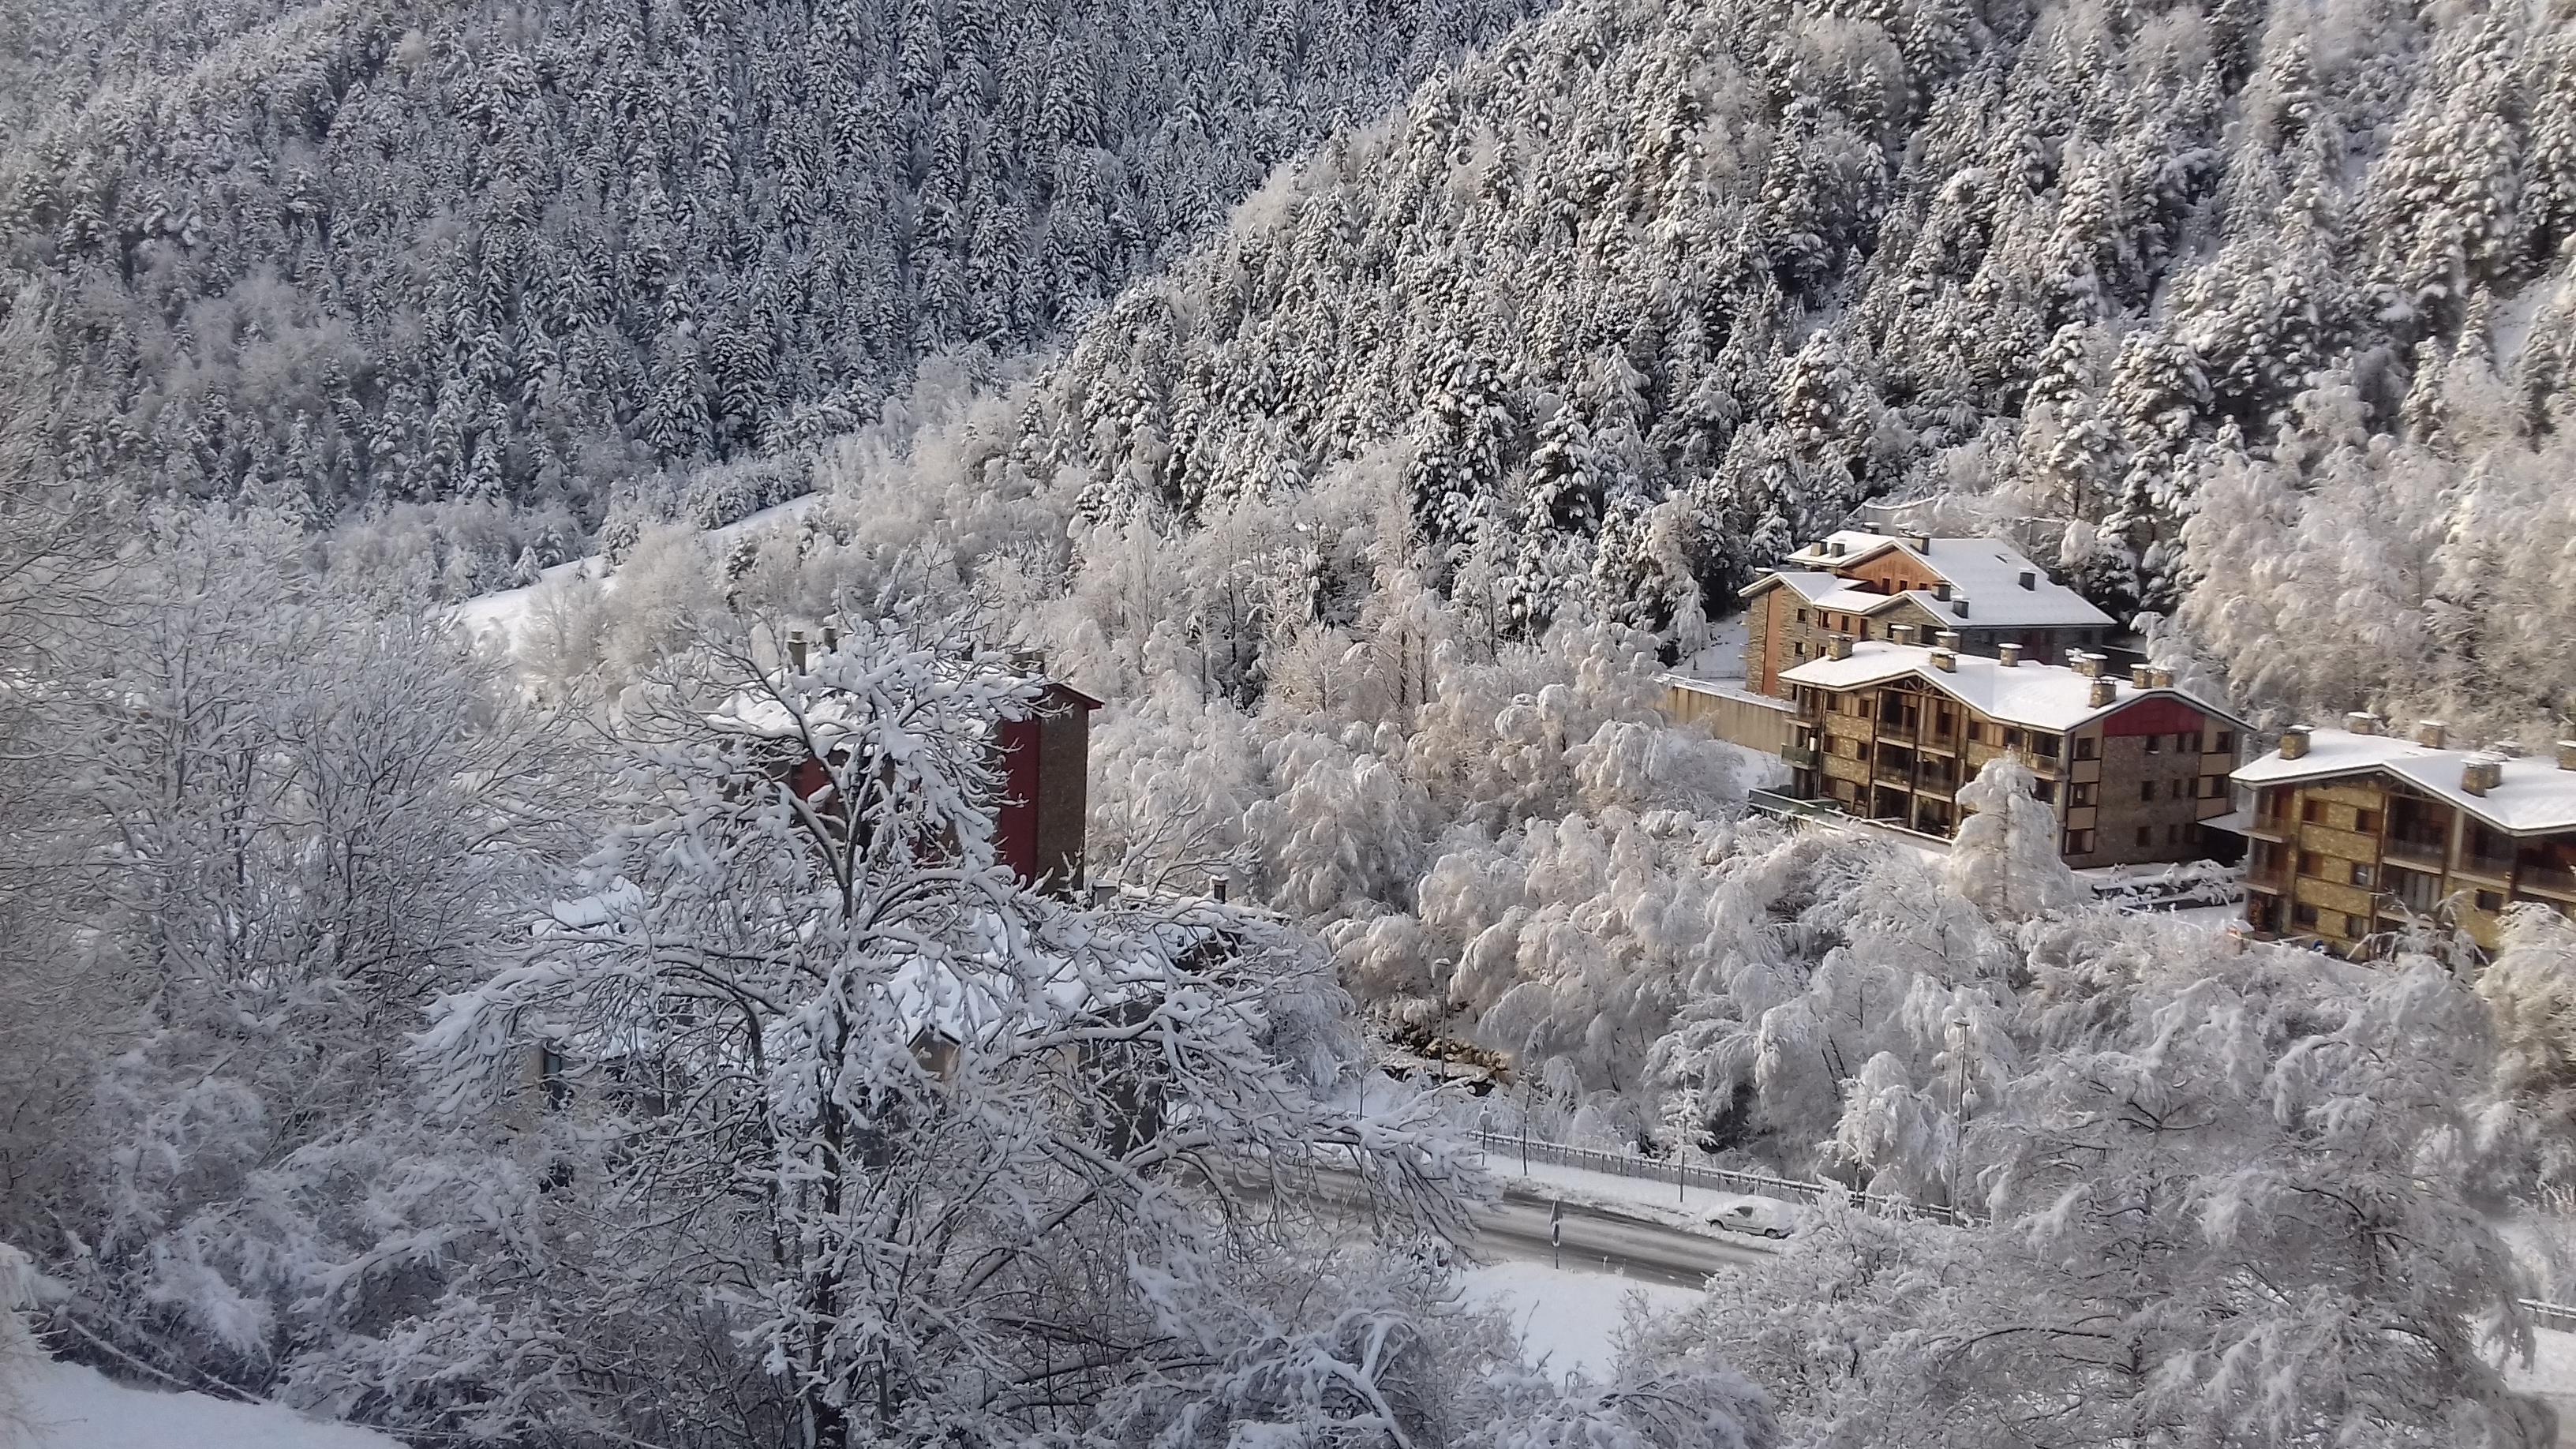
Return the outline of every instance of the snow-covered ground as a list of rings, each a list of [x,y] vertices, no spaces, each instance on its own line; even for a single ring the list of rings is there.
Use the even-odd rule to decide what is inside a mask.
[[[1745,647],[1749,614],[1740,612],[1712,626],[1709,643],[1675,663],[1673,672],[1688,678],[1720,683],[1741,683],[1745,676],[1743,653]]]
[[[1467,1271],[1459,1280],[1470,1301],[1508,1306],[1531,1353],[1559,1376],[1579,1371],[1597,1380],[1611,1369],[1618,1336],[1632,1301],[1657,1314],[1685,1307],[1700,1299],[1699,1290],[1639,1281],[1571,1268],[1557,1270],[1545,1264],[1509,1261]]]
[[[2558,1446],[2576,1446],[2576,1334],[2544,1330],[2536,1333],[2536,1352],[2530,1366],[2508,1361],[2504,1370],[2508,1385],[2519,1391],[2538,1394],[2559,1413]]]
[[[481,595],[456,605],[451,615],[472,637],[496,637],[505,648],[515,649],[536,601],[548,590],[565,588],[580,580],[598,580],[604,590],[615,588],[614,574],[604,558],[594,555],[543,569],[537,583]],[[827,495],[816,491],[762,510],[705,533],[709,548],[721,548],[732,539],[795,520],[821,503]]]
[[[401,1449],[398,1441],[361,1428],[310,1420],[279,1406],[241,1404],[195,1393],[159,1393],[119,1385],[88,1368],[51,1361],[33,1365],[22,1387],[25,1436],[11,1440],[12,1425],[0,1420],[0,1440],[18,1449]]]

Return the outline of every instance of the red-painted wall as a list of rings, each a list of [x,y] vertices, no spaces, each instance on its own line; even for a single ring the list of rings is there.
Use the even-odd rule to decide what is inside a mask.
[[[1002,723],[999,734],[1004,771],[1003,795],[996,821],[998,856],[1025,883],[1034,883],[1037,877],[1037,830],[1042,761],[1039,720],[1031,719]]]
[[[2124,736],[2199,732],[2206,728],[2207,718],[2202,712],[2170,697],[2148,698],[2115,712],[2104,720],[2103,728],[2105,735]]]

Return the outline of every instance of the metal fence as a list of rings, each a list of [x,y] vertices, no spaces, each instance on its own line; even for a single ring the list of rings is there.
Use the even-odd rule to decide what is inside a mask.
[[[2538,1300],[2519,1300],[2521,1307],[2531,1314],[2538,1327],[2559,1331],[2576,1331],[2576,1306],[2561,1305]]]
[[[1929,1220],[1957,1226],[1975,1225],[1973,1217],[1946,1207],[1919,1203],[1899,1196],[1852,1192],[1838,1186],[1583,1148],[1514,1134],[1479,1131],[1473,1134],[1478,1145],[1491,1156],[1526,1156],[1526,1160],[1656,1182],[1812,1203],[1838,1195],[1865,1211],[1884,1216]]]
[[[1928,1220],[1955,1226],[1979,1226],[1983,1220],[1955,1209],[1919,1203],[1899,1196],[1850,1192],[1835,1185],[1674,1162],[1575,1146],[1509,1133],[1478,1131],[1472,1137],[1487,1154],[1656,1182],[1692,1186],[1812,1204],[1838,1194],[1864,1211],[1890,1217]],[[2525,1298],[2518,1303],[2543,1329],[2576,1332],[2576,1307]]]

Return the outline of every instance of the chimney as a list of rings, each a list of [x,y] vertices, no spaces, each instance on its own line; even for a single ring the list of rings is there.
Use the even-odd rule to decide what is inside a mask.
[[[1965,596],[1961,595],[1951,599],[1951,610],[1956,617],[1968,617],[1970,600]]]
[[[1998,667],[2009,668],[2017,668],[2021,662],[2022,646],[2018,643],[2007,642],[1998,645]]]
[[[2576,771],[2576,741],[2563,740],[2556,743],[2556,754],[2557,768],[2562,770]]]
[[[1956,652],[1950,648],[1935,648],[1930,657],[1935,668],[1943,672],[1956,672]]]
[[[1954,630],[1946,630],[1937,631],[1933,638],[1937,647],[1956,652],[1960,647],[1960,635]]]
[[[2143,690],[2151,687],[2152,671],[2151,666],[2143,663],[2138,663],[2131,666],[2130,681],[2133,688]]]
[[[1952,596],[1952,585],[1946,581],[1940,581],[1935,584],[1933,591],[1936,599],[1943,602],[1949,601]]]
[[[2112,704],[2117,699],[2118,683],[2113,679],[2096,675],[2091,680],[2088,696],[2088,706],[2098,708]]]
[[[1110,903],[1115,897],[1117,888],[1113,883],[1095,880],[1090,883],[1088,889],[1088,904],[1094,908],[1100,908]]]
[[[1889,633],[1891,641],[1901,645],[1911,647],[1915,642],[1916,626],[1908,624],[1896,624],[1890,626]]]
[[[2080,676],[2096,679],[2101,678],[2105,656],[2083,651],[2070,651],[2070,665]]]
[[[1835,634],[1829,637],[1827,644],[1827,657],[1833,659],[1847,659],[1851,656],[1853,641],[1849,634]]]
[[[1914,534],[1909,536],[1909,541],[1917,553],[1929,555],[1932,545],[1932,538],[1926,534]]]
[[[2159,666],[2151,668],[2149,675],[2150,687],[2160,689],[2171,689],[2174,684],[2174,671],[2168,667]]]
[[[2312,730],[2310,726],[2303,724],[2287,726],[2279,738],[2278,755],[2285,760],[2301,759],[2309,752]]]
[[[2501,783],[2502,759],[2491,754],[2482,753],[2469,758],[2463,765],[2461,788],[2468,793],[2483,796]]]
[[[1211,874],[1208,879],[1207,893],[1212,902],[1223,903],[1227,901],[1230,887],[1230,878],[1223,874]]]
[[[1038,648],[1019,648],[1012,652],[1013,668],[1028,678],[1044,678],[1047,668],[1045,651]]]
[[[824,651],[828,653],[837,648],[839,633],[836,623],[826,622],[821,628],[821,640]]]
[[[2036,583],[2036,574],[2034,570],[2020,570],[2017,576],[2019,587],[2027,591],[2035,591]]]
[[[1842,557],[1846,553],[1847,547],[1845,542],[1838,540],[1832,540],[1826,545],[1829,556]]]
[[[2370,711],[2353,711],[2345,715],[2345,730],[2354,735],[2374,736],[2379,733],[2381,721],[2379,716]]]
[[[803,629],[794,629],[789,632],[787,645],[790,668],[795,671],[802,672],[807,668],[807,636]]]

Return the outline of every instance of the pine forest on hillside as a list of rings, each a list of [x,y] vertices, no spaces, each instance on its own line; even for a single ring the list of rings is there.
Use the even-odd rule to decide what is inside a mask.
[[[1161,5],[1080,0],[699,0],[656,6],[0,0],[0,1040],[0,1442],[79,1372],[362,1425],[422,1449],[2545,1449],[2568,1432],[2576,1226],[2576,907],[2468,896],[2406,911],[2363,960],[2246,932],[2239,865],[2111,878],[2069,867],[2056,780],[2016,744],[1938,788],[1963,821],[1944,843],[1777,817],[1786,763],[1679,716],[1665,672],[1727,673],[1747,636],[1738,591],[1848,525],[2006,540],[2109,614],[2144,672],[2212,704],[2247,762],[2350,710],[2432,720],[2540,787],[2576,719],[2576,11],[2563,0],[1732,0]],[[1693,1283],[1596,1323],[1555,1290],[1607,1269]],[[1717,1228],[1713,1201],[1780,1215],[1771,1241]],[[1789,1193],[1711,1200],[1692,1166]]]

